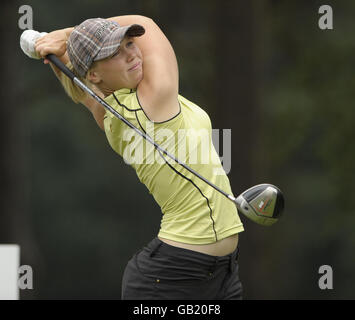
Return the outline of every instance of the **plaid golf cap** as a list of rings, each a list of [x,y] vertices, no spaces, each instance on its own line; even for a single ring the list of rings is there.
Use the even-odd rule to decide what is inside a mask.
[[[145,29],[140,25],[134,24],[127,26],[121,26],[116,22],[100,18],[93,18],[86,20],[74,28],[69,37],[67,44],[67,50],[69,58],[77,74],[82,77],[85,77],[87,72],[94,61],[100,60],[108,57],[116,52],[125,36],[136,37],[143,35],[145,33]]]

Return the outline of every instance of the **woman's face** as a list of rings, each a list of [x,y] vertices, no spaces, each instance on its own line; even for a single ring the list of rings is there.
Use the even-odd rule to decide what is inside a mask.
[[[93,66],[89,71],[87,77],[89,81],[93,83],[103,92],[105,96],[109,95],[119,89],[124,88],[135,89],[143,78],[143,70],[142,66],[143,62],[142,54],[140,50],[136,45],[132,38],[124,38],[121,43],[119,49],[110,57],[95,62]]]

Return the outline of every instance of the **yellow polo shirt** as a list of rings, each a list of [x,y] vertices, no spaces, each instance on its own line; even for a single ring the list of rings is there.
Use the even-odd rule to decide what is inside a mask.
[[[194,175],[159,151],[120,120],[107,111],[104,120],[105,132],[109,143],[115,152],[124,158],[125,162],[134,168],[139,179],[148,189],[160,207],[163,215],[158,236],[180,242],[192,244],[209,244],[240,232],[244,230],[237,211],[235,204]],[[162,122],[153,122],[148,118],[139,102],[137,91],[130,89],[121,89],[105,98],[105,101],[136,127],[147,134],[156,142],[170,153],[227,193],[232,194],[229,180],[223,169],[218,155],[212,143],[212,130],[210,118],[205,111],[179,94],[180,112],[169,120]]]

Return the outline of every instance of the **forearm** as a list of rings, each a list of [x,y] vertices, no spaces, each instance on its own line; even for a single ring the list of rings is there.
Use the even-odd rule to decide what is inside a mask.
[[[109,20],[117,22],[121,26],[133,24],[140,24],[144,25],[146,23],[150,20],[150,18],[140,15],[125,15],[121,16],[117,16],[108,18],[106,19]]]
[[[65,33],[65,34],[68,39],[71,33],[74,29],[74,27],[67,27],[69,28],[62,29]]]
[[[138,24],[143,22],[143,23],[149,20],[151,20],[150,19],[144,16],[138,15],[123,15],[125,16],[120,16],[110,17],[106,19],[109,20],[114,21],[118,23],[122,26],[132,24]],[[74,29],[74,27],[69,27],[67,28],[66,28],[58,30],[58,31],[62,31],[66,38],[66,42],[67,41],[71,33]]]

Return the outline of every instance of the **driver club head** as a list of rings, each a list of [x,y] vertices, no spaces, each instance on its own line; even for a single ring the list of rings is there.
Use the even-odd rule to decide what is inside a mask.
[[[270,184],[264,183],[252,187],[245,191],[236,198],[235,202],[239,211],[250,219],[258,224],[265,226],[270,226],[277,222],[281,216],[284,209],[284,198],[283,194],[280,189],[275,186]]]

